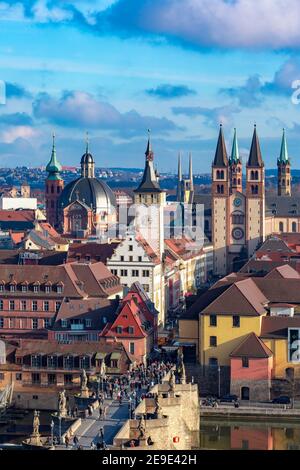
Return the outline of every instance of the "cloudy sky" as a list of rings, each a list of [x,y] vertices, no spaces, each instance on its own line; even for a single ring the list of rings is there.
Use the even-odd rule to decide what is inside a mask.
[[[85,133],[89,130],[92,150],[98,166],[141,167],[143,163],[148,128],[151,128],[157,165],[160,171],[175,170],[178,151],[193,152],[195,170],[201,172],[209,171],[216,143],[219,123],[223,123],[229,152],[234,127],[237,127],[241,152],[245,160],[249,149],[254,123],[257,125],[266,165],[274,168],[280,148],[282,128],[286,127],[290,154],[295,168],[300,168],[300,104],[293,103],[293,82],[300,79],[300,0],[167,0],[87,0],[59,1],[33,0],[19,1],[0,0],[0,79],[6,83],[6,103],[0,104],[0,166],[26,165],[37,166],[47,163],[51,149],[51,132],[56,131],[58,156],[63,165],[77,165],[83,152]]]

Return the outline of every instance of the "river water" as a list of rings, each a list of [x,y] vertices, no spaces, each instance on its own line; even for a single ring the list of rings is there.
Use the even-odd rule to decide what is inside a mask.
[[[232,421],[207,418],[201,418],[200,433],[200,449],[217,450],[243,449],[248,450],[300,450],[300,421],[296,423],[278,421],[278,422],[264,420],[263,422],[244,420]]]

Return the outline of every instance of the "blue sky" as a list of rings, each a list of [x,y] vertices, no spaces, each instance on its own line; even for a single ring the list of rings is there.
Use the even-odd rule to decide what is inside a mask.
[[[300,168],[300,106],[292,103],[292,82],[300,79],[300,6],[298,0],[196,0],[90,0],[64,1],[28,0],[23,2],[3,0],[0,4],[0,78],[7,84],[7,102],[0,106],[0,166],[22,165],[37,166],[47,163],[51,149],[51,132],[56,131],[58,157],[64,165],[77,165],[83,152],[85,133],[89,131],[92,151],[99,166],[142,166],[147,136],[147,128],[151,128],[157,166],[160,171],[176,170],[178,150],[187,157],[188,151],[193,151],[195,172],[209,172],[215,148],[219,122],[223,123],[229,152],[234,127],[237,127],[241,152],[245,161],[249,150],[254,122],[256,122],[266,165],[274,168],[280,149],[282,127],[286,127],[290,154],[295,168]]]

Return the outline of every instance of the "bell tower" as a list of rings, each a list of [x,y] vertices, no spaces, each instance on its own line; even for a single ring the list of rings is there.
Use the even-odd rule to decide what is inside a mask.
[[[227,271],[228,236],[228,218],[229,206],[230,184],[229,164],[222,126],[221,124],[216,151],[212,167],[212,240],[214,247],[214,272],[218,275],[226,275]]]
[[[230,170],[230,189],[231,193],[233,193],[237,191],[242,192],[242,163],[239,155],[239,151],[237,137],[236,129],[234,129],[234,134],[232,150],[229,162]]]
[[[64,182],[61,176],[62,167],[58,160],[57,161],[55,142],[55,134],[53,134],[53,144],[52,149],[51,158],[49,162],[46,167],[46,171],[48,172],[48,176],[45,183],[45,190],[46,212],[47,220],[53,227],[57,227],[59,224],[59,217],[58,200],[61,193],[64,187]]]
[[[280,156],[277,161],[278,173],[278,196],[291,196],[291,166],[289,157],[288,153],[286,137],[285,133],[285,129],[283,129],[283,133],[282,140]]]
[[[265,173],[257,130],[255,124],[250,153],[246,168],[246,237],[248,252],[248,257],[252,256],[258,245],[265,240]]]

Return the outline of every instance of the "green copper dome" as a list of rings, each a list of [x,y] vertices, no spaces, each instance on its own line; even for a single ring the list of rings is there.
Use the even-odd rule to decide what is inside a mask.
[[[58,160],[56,155],[55,140],[55,135],[53,135],[53,145],[52,149],[51,158],[49,162],[46,167],[46,170],[49,174],[48,179],[52,179],[54,180],[61,179],[60,176],[60,172],[62,171],[62,167]]]

